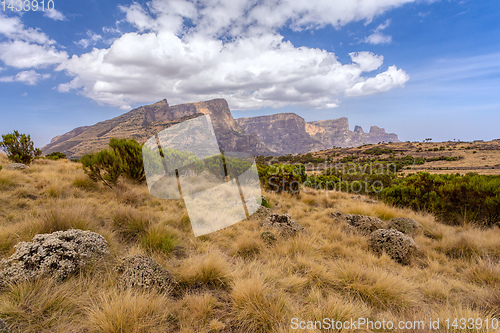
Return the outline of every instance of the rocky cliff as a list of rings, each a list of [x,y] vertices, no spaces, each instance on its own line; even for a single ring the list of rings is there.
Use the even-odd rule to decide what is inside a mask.
[[[208,101],[170,106],[166,99],[153,104],[139,107],[115,118],[98,123],[92,126],[79,127],[65,134],[56,137],[47,145],[42,148],[43,153],[47,154],[56,151],[62,152],[71,158],[78,158],[87,152],[96,151],[107,147],[110,138],[133,138],[141,143],[167,127],[184,120],[204,114],[209,114],[220,146],[224,151],[246,151],[256,154],[268,154],[273,153],[254,135],[246,135],[240,125],[233,119],[226,101],[222,98]]]
[[[265,116],[233,119],[227,103],[223,98],[214,100],[170,106],[166,99],[150,105],[139,107],[117,117],[89,126],[79,127],[65,134],[54,137],[50,143],[42,148],[44,155],[56,151],[65,153],[69,158],[79,158],[86,152],[97,151],[107,147],[110,138],[134,138],[141,143],[171,125],[203,114],[210,114],[216,136],[220,146],[224,151],[245,151],[258,155],[278,155],[303,153],[336,147],[344,147],[357,146],[367,143],[390,142],[399,142],[396,134],[387,134],[383,128],[372,126],[369,133],[365,133],[360,126],[356,126],[354,131],[349,130],[348,119],[344,117],[339,119],[307,122],[301,117],[293,113],[284,113]]]
[[[284,113],[275,115],[243,118],[236,119],[246,133],[252,133],[259,137],[265,145],[277,155],[302,153],[327,149],[334,147],[349,147],[358,146],[369,143],[388,142],[399,142],[397,135],[392,133],[386,133],[384,129],[376,126],[372,126],[369,133],[365,133],[360,126],[356,126],[353,132],[349,130],[349,126],[348,119],[344,117],[338,119],[307,122],[301,117],[293,113]]]

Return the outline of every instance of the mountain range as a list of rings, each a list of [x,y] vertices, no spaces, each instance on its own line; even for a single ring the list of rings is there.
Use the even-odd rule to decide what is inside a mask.
[[[293,113],[284,113],[262,116],[234,119],[225,99],[217,99],[194,103],[181,104],[170,106],[166,99],[156,103],[139,107],[117,117],[89,126],[78,127],[67,133],[54,137],[51,142],[42,148],[43,153],[47,154],[55,151],[64,153],[70,158],[78,158],[87,152],[96,151],[107,147],[110,138],[134,138],[141,143],[169,126],[205,114],[210,115],[215,133],[220,147],[225,151],[246,151],[258,155],[273,155],[296,154],[327,149],[334,147],[348,147],[357,146],[368,143],[389,142],[399,142],[397,134],[386,133],[384,129],[373,125],[367,134],[357,125],[353,131],[349,130],[348,119],[344,117],[339,119],[307,122],[301,117]]]

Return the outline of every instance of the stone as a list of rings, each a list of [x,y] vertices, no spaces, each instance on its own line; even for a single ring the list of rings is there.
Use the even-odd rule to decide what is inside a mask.
[[[154,289],[162,293],[171,293],[176,285],[173,275],[150,257],[139,254],[128,257],[125,257],[122,261],[116,268],[116,270],[120,275],[118,279],[118,286],[122,288],[136,288],[148,290]]]
[[[380,229],[373,232],[370,236],[370,248],[376,253],[380,255],[384,252],[397,262],[405,265],[410,264],[412,260],[419,252],[419,248],[412,238],[395,229]]]
[[[22,280],[28,280],[44,276],[48,276],[53,277],[57,280],[61,280],[76,272],[81,268],[89,261],[109,254],[108,245],[104,237],[94,232],[75,229],[71,229],[66,231],[59,231],[48,234],[39,234],[35,235],[32,242],[20,242],[15,247],[15,252],[11,257],[6,260],[2,260],[1,266],[5,267],[0,273],[0,287],[6,283],[15,283]]]
[[[19,163],[12,163],[7,166],[6,169],[11,170],[23,170],[28,168],[30,167],[25,164]]]
[[[265,220],[261,222],[261,226],[267,229],[271,229],[276,231],[282,236],[292,236],[299,232],[302,232],[305,228],[287,214],[281,215],[274,213],[269,216]]]
[[[389,223],[388,228],[397,230],[412,237],[420,233],[423,229],[421,224],[410,218],[404,217],[398,217],[390,220]]]
[[[274,244],[277,240],[277,239],[273,232],[267,231],[263,232],[262,232],[260,236],[263,241],[267,244],[270,245]]]
[[[384,228],[384,222],[376,217],[367,216],[354,214],[344,214],[340,216],[345,219],[349,227],[354,229],[360,233],[364,235],[370,235],[373,231]]]

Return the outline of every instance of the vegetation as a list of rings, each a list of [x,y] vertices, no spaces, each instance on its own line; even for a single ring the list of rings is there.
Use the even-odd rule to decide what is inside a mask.
[[[45,158],[53,160],[64,159],[66,158],[66,155],[64,153],[58,152],[52,152],[52,153],[45,155]]]
[[[300,164],[293,165],[285,164],[275,164],[277,165],[263,166],[258,166],[258,171],[262,186],[267,191],[278,193],[282,193],[283,192],[293,194],[299,194],[302,183],[306,180],[307,176],[305,170],[305,166]]]
[[[104,236],[109,243],[112,259],[93,263],[64,281],[54,281],[50,277],[11,285],[0,290],[0,316],[14,332],[201,332],[289,332],[292,318],[307,320],[366,318],[370,320],[414,321],[452,318],[499,319],[500,264],[500,228],[485,229],[474,225],[451,226],[439,223],[432,214],[407,208],[352,199],[350,194],[339,192],[304,191],[297,195],[264,192],[273,212],[290,215],[308,231],[290,238],[278,237],[272,245],[261,241],[262,229],[257,218],[251,218],[212,234],[196,238],[192,234],[185,208],[180,200],[159,200],[149,195],[146,185],[124,177],[112,189],[99,183],[81,181],[87,178],[80,165],[64,160],[36,160],[28,172],[3,169],[0,173],[0,259],[6,259],[13,253],[15,245],[22,241],[30,241],[35,234],[73,228],[95,231]],[[423,233],[414,237],[423,255],[414,264],[402,267],[385,255],[379,257],[368,249],[367,238],[347,228],[345,222],[332,218],[335,211],[379,217],[386,220],[396,217],[410,217],[423,226]],[[132,290],[118,287],[119,274],[115,268],[117,259],[134,254],[143,254],[151,257],[172,273],[179,285],[178,293],[171,295],[160,294],[152,289]],[[7,162],[6,156],[0,153],[0,165]],[[182,248],[181,254],[173,247]]]
[[[487,225],[499,224],[500,218],[500,177],[481,175],[470,173],[463,176],[450,174],[438,175],[432,175],[428,173],[417,173],[396,180],[392,186],[384,188],[380,194],[381,198],[389,203],[421,210],[425,210],[435,213],[443,222],[454,224],[474,221]]]
[[[13,133],[2,135],[2,141],[0,141],[0,147],[6,152],[8,159],[16,163],[30,164],[35,157],[40,156],[42,152],[39,148],[35,148],[32,140],[31,139],[30,135],[22,134],[15,130]]]
[[[142,146],[134,139],[120,139],[110,138],[109,149],[104,149],[95,153],[87,153],[80,159],[85,173],[95,182],[100,182],[109,187],[116,186],[119,177],[123,175],[129,178],[137,181],[141,181],[145,179],[145,175],[142,157]]]

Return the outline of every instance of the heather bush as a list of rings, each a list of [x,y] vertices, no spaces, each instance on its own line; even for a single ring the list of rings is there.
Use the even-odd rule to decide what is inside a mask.
[[[31,139],[30,135],[22,134],[15,130],[13,133],[2,135],[2,141],[0,141],[0,148],[6,152],[8,159],[16,163],[30,164],[35,157],[40,156],[42,152],[39,148],[35,148],[32,140]]]

